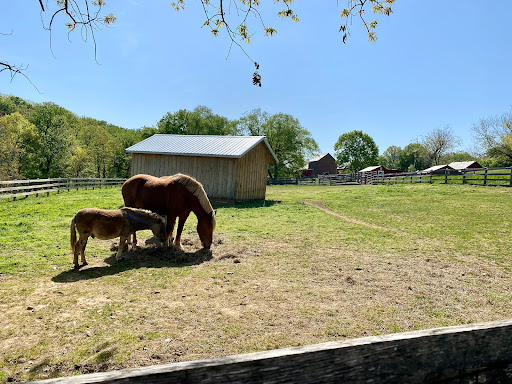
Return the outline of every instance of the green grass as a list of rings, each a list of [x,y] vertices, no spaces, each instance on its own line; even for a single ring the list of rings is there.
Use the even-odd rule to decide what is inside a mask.
[[[0,200],[0,311],[7,314],[0,320],[0,383],[12,377],[19,381],[241,353],[378,334],[510,318],[512,246],[512,189],[458,185],[407,184],[386,186],[270,186],[265,200],[218,207],[213,260],[201,262],[176,261],[165,254],[129,254],[125,261],[116,263],[108,242],[90,239],[86,250],[89,266],[80,271],[74,271],[69,243],[69,225],[74,213],[85,207],[116,209],[123,205],[120,188],[73,191],[12,201]],[[195,216],[191,214],[183,234],[193,251],[198,245]]]

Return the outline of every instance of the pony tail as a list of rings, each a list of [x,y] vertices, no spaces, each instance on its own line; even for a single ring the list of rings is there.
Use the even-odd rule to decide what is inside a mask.
[[[71,221],[70,230],[70,237],[71,251],[74,252],[75,248],[76,240],[75,221],[75,215]]]

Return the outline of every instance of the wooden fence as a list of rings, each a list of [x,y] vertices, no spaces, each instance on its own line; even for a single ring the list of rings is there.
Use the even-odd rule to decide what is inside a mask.
[[[379,175],[372,173],[359,174],[327,175],[315,177],[297,178],[271,178],[267,179],[267,185],[328,185],[333,186],[340,185],[363,184],[392,184],[421,183],[464,184],[490,186],[505,186],[512,187],[512,167],[502,167],[500,168],[489,168],[457,170],[441,170],[434,173],[423,173],[419,172],[403,173],[398,173]]]
[[[512,383],[512,320],[500,321],[370,337],[255,353],[207,360],[178,363],[32,382],[41,384],[132,383],[199,383],[203,384],[216,383],[302,383],[451,383],[455,384],[470,383]]]
[[[88,189],[101,188],[122,185],[127,179],[115,178],[53,178],[51,179],[14,180],[12,181],[0,181],[0,199],[24,197],[31,195],[37,195],[44,194],[48,195],[52,192],[59,192],[63,190],[80,189]]]
[[[345,174],[341,175],[324,175],[316,177],[292,178],[267,178],[267,185],[331,185],[339,185],[356,184],[361,183],[361,176],[354,174]]]
[[[503,186],[512,187],[512,167],[503,167],[501,168],[493,168],[467,169],[459,171],[449,170],[441,170],[434,173],[403,173],[379,175],[368,175],[367,183],[378,184],[394,184],[417,183],[424,183],[461,184],[465,184],[487,186]]]

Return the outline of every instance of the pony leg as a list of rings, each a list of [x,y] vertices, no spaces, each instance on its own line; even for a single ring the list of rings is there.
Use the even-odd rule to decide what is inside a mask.
[[[124,249],[127,245],[127,241],[130,236],[129,234],[128,237],[122,236],[120,236],[118,251],[116,255],[116,260],[118,261],[122,260],[122,253]]]
[[[179,216],[179,221],[177,229],[176,237],[174,241],[174,245],[179,248],[182,249],[181,242],[181,235],[186,221],[190,213],[191,212],[186,213]]]
[[[74,250],[74,256],[73,260],[74,266],[75,269],[79,269],[81,267],[78,263],[78,256],[79,252],[81,254],[81,258],[82,266],[89,264],[86,262],[85,255],[85,248],[87,243],[88,237],[88,236],[82,237],[84,236],[80,236],[79,240],[75,243]]]
[[[75,269],[79,269],[80,267],[78,263],[78,255],[80,251],[79,245],[79,241],[78,241],[74,244],[73,251],[73,261],[74,267]]]

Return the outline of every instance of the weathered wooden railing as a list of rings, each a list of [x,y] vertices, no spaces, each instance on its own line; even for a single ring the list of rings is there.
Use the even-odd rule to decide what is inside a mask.
[[[116,178],[52,178],[50,179],[13,180],[11,181],[0,181],[0,199],[24,197],[24,196],[45,194],[48,195],[52,192],[59,192],[63,190],[80,189],[86,189],[103,188],[113,186],[122,185],[126,179]]]
[[[34,383],[56,384],[115,383],[242,383],[246,384],[259,383],[458,383],[512,383],[512,320],[508,320],[378,336],[292,348],[205,360],[170,364],[40,381]]]
[[[400,173],[380,175],[373,175],[372,184],[394,184],[417,183],[423,183],[462,184],[466,184],[488,186],[512,186],[512,167],[502,167],[498,168],[490,168],[468,169],[459,171],[451,170],[440,170],[433,173]]]

